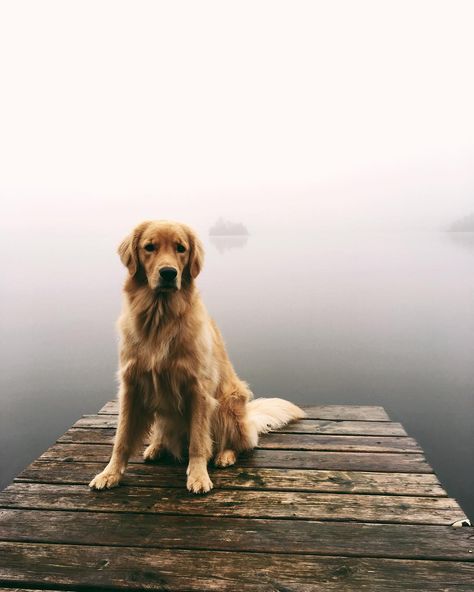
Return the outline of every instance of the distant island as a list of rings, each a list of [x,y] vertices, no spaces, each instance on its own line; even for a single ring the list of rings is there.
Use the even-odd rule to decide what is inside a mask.
[[[474,213],[471,214],[459,219],[452,223],[448,229],[449,232],[474,232]]]
[[[232,222],[225,219],[221,217],[217,221],[209,230],[209,235],[214,236],[248,236],[249,232],[243,223],[237,222]]]

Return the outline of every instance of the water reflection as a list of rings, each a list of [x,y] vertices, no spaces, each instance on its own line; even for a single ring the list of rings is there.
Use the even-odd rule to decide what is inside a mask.
[[[247,244],[248,240],[248,236],[214,236],[210,235],[210,241],[217,249],[221,253],[235,249],[240,249],[244,248]]]

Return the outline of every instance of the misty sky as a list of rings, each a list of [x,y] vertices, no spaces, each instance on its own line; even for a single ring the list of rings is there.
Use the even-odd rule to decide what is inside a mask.
[[[474,34],[474,2],[450,0],[284,2],[251,0],[206,2],[32,1],[13,0],[0,4],[0,198],[3,202],[1,225],[24,227],[68,221],[86,228],[98,226],[108,219],[118,233],[143,218],[175,218],[206,228],[220,215],[245,222],[252,232],[283,228],[289,224],[305,228],[436,228],[474,210]]]

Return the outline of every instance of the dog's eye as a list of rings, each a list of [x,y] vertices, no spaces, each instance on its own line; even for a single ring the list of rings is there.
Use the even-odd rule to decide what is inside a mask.
[[[181,244],[177,244],[176,248],[177,252],[182,253],[184,253],[186,251],[186,247],[185,246]]]
[[[153,243],[149,243],[144,246],[144,247],[146,251],[151,252],[155,250],[155,245]]]

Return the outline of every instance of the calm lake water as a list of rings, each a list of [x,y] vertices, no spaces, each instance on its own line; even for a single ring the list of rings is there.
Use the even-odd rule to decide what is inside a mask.
[[[434,233],[413,234],[327,233],[302,235],[257,235],[246,238],[205,240],[207,259],[199,283],[206,305],[220,326],[236,369],[258,395],[280,395],[302,404],[358,404],[381,405],[419,441],[450,495],[456,497],[470,517],[474,516],[474,478],[472,468],[474,440],[474,235]],[[92,413],[115,395],[116,339],[114,324],[120,308],[120,288],[125,271],[115,253],[117,241],[109,236],[49,233],[47,242],[29,230],[24,234],[18,231],[2,235],[2,349],[0,437],[0,487],[6,486],[18,472],[56,440],[82,413]]]

